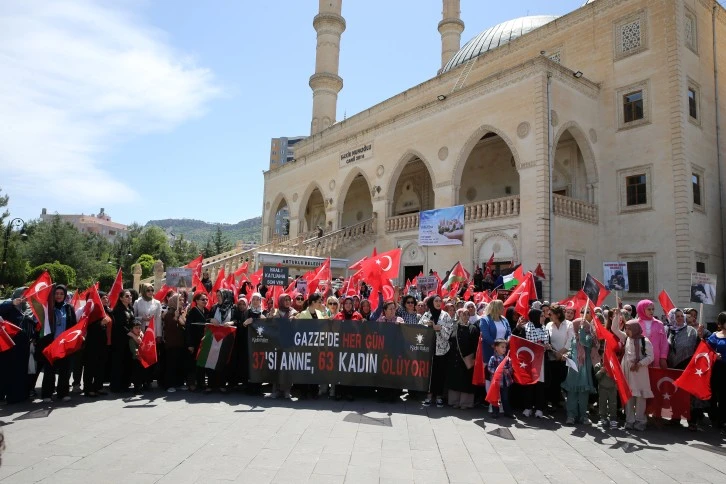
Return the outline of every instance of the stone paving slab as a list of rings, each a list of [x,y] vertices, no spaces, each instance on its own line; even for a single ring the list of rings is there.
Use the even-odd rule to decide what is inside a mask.
[[[235,394],[216,395],[152,392],[147,397],[89,400],[75,395],[71,403],[37,403],[0,407],[0,420],[7,444],[0,473],[0,483],[221,483],[243,482],[256,483],[555,483],[726,483],[726,443],[721,435],[709,430],[692,434],[684,428],[667,426],[638,433],[603,431],[596,427],[562,427],[563,414],[547,419],[494,420],[482,409],[465,411],[422,407],[418,402],[383,404],[367,400],[336,402],[327,400],[281,401]]]

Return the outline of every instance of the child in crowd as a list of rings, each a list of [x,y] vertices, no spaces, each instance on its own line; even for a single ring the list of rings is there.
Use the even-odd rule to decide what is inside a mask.
[[[652,344],[644,335],[638,320],[631,320],[626,324],[624,333],[619,329],[620,321],[620,314],[616,311],[612,325],[613,332],[625,343],[624,354],[621,365],[625,378],[628,382],[632,395],[626,406],[626,429],[645,430],[647,422],[646,412],[646,400],[654,396],[651,389],[648,366],[654,361],[654,352]]]
[[[142,325],[140,320],[135,320],[131,330],[128,334],[129,338],[129,346],[132,358],[132,382],[134,386],[134,394],[136,395],[140,394],[144,381],[144,368],[139,358],[139,349],[142,344],[143,340],[141,332]]]
[[[514,418],[509,401],[509,389],[512,384],[512,370],[511,361],[507,361],[504,368],[500,385],[500,396],[501,408],[497,406],[493,407],[492,418],[499,418],[499,414],[502,413],[509,418]],[[490,359],[487,366],[489,374],[493,376],[497,369],[500,363],[504,360],[507,349],[507,341],[503,339],[496,339],[494,342],[494,354]]]

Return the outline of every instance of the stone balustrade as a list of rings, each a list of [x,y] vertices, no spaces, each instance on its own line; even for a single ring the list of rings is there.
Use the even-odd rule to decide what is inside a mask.
[[[405,231],[418,230],[420,218],[418,211],[417,213],[394,216],[386,219],[386,233]]]
[[[553,194],[554,215],[564,217],[593,224],[598,224],[599,218],[597,205],[584,201],[575,199],[557,194]]]

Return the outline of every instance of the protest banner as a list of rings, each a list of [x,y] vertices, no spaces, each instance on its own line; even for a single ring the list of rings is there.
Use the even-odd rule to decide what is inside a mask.
[[[428,246],[463,245],[464,229],[464,206],[460,205],[451,207],[420,212],[419,235],[419,245]]]
[[[418,391],[428,391],[432,357],[435,353],[434,332],[430,327],[402,325],[390,323],[325,320],[285,320],[266,319],[253,321],[248,327],[248,338],[250,381],[309,384],[334,384],[396,388]]]
[[[288,283],[289,269],[288,267],[272,266],[263,266],[262,284],[268,286],[280,286],[287,287]]]
[[[192,284],[193,269],[181,267],[171,267],[166,269],[166,279],[165,284],[170,287],[190,288]]]

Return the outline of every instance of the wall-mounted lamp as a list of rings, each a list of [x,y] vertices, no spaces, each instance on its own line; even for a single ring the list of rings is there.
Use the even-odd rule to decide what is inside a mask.
[[[381,187],[377,185],[378,186],[374,186],[371,191],[372,196],[375,196],[376,194],[380,194],[380,193],[382,189]]]
[[[446,95],[441,94],[437,96],[437,99],[440,101],[444,101],[447,97]]]
[[[583,76],[583,72],[581,71],[577,71],[573,73],[573,76],[578,79],[582,77]]]

